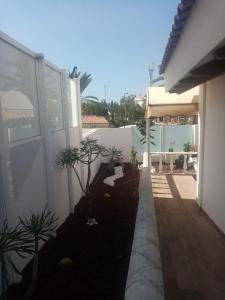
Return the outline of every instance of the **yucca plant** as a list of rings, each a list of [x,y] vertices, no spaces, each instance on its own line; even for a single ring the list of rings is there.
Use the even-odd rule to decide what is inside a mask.
[[[9,282],[9,276],[8,272],[11,270],[16,273],[20,275],[20,271],[17,268],[12,259],[11,254],[16,253],[20,258],[25,258],[26,254],[31,254],[33,253],[31,244],[27,239],[25,234],[18,225],[15,228],[9,227],[7,221],[4,221],[3,227],[0,233],[0,254],[1,276],[1,285],[2,293],[0,297],[1,300],[7,300],[7,290]]]
[[[135,149],[135,147],[132,147],[130,154],[130,161],[133,168],[136,169],[138,166],[137,153],[138,153]]]
[[[90,182],[91,178],[91,164],[101,155],[102,155],[105,150],[105,148],[97,143],[97,140],[90,138],[85,139],[87,140],[81,141],[81,147],[74,147],[66,149],[59,154],[57,162],[58,167],[62,168],[68,166],[72,168],[77,178],[82,191],[85,195],[88,202],[88,216],[87,225],[96,225],[97,223],[96,219],[93,218],[92,213],[92,202]],[[87,183],[83,184],[79,175],[76,169],[76,164],[81,163],[87,166],[87,177],[86,182]]]
[[[121,163],[123,160],[123,151],[119,149],[114,146],[112,147],[110,147],[106,148],[104,152],[103,151],[103,156],[105,157],[109,157],[109,169],[110,169],[117,163]]]
[[[57,223],[58,219],[55,214],[47,210],[47,205],[41,213],[35,213],[31,212],[31,214],[28,218],[26,217],[19,217],[20,222],[22,227],[22,229],[28,239],[29,239],[33,246],[34,256],[31,283],[26,293],[25,300],[29,300],[32,296],[35,289],[36,284],[38,276],[38,264],[39,254],[38,254],[40,242],[42,241],[46,241],[54,235],[57,227]]]

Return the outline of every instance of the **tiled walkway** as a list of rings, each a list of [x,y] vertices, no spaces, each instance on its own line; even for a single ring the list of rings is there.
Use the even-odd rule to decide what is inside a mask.
[[[195,200],[182,199],[177,189],[172,175],[166,175],[163,179],[166,190],[167,189],[166,193],[155,193],[155,201],[157,222],[158,226],[160,249],[162,264],[166,300],[221,300],[225,300],[225,240],[223,235],[219,232],[215,226],[203,212],[200,212],[199,207]],[[152,180],[153,190],[157,183],[157,174]]]

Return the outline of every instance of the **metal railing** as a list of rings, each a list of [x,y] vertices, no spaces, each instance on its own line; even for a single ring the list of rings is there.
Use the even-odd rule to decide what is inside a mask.
[[[178,160],[181,155],[183,158],[183,165],[181,170],[185,173],[186,173],[189,166],[191,166],[193,171],[193,172],[197,172],[197,165],[198,163],[197,152],[152,152],[150,153],[151,159],[151,165],[155,164],[158,168],[159,173],[164,173],[163,162],[165,165],[169,165],[169,169],[171,173],[175,170],[177,170],[177,168],[175,168],[177,158]]]

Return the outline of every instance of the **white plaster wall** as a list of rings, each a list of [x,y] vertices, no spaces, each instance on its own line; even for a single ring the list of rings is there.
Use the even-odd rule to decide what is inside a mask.
[[[111,147],[115,146],[117,148],[122,150],[123,151],[124,161],[130,161],[130,153],[132,145],[133,138],[132,135],[132,127],[128,127],[130,128],[102,128],[98,129],[93,133],[89,135],[96,139],[97,139],[99,144],[101,144],[106,147]]]
[[[192,125],[192,144],[197,145],[198,145],[199,137],[199,131],[198,124],[194,125]]]
[[[49,164],[50,172],[50,177],[51,193],[50,206],[55,212],[59,218],[59,223],[61,224],[69,214],[70,206],[69,200],[68,183],[68,176],[66,168],[62,170],[57,167],[57,158],[60,152],[66,148],[66,144],[65,131],[61,130],[62,131],[57,131],[49,133],[49,145],[48,149],[50,160],[50,166]]]
[[[82,123],[81,118],[81,112],[80,93],[80,82],[79,78],[78,78],[71,80],[72,79],[67,79],[67,87],[68,103],[69,125],[70,127],[74,127],[81,126]]]
[[[70,190],[71,196],[70,194],[71,199],[70,199],[72,207],[70,208],[74,209],[74,207],[79,201],[82,195],[82,192],[77,178],[72,169],[67,170],[70,172],[71,180],[71,185]],[[74,127],[69,129],[70,141],[70,147],[79,147],[80,145],[81,129],[78,127]],[[81,179],[83,177],[82,170],[80,165],[78,165],[77,164],[76,169]]]
[[[204,142],[203,148],[204,154],[203,169],[202,174],[203,178],[202,193],[202,200],[203,208],[210,217],[218,226],[225,233],[225,75],[216,78],[206,83],[206,96]]]
[[[30,215],[30,211],[36,212],[42,210],[48,202],[47,185],[47,180],[45,168],[44,155],[44,151],[42,141],[35,142],[27,143],[23,145],[13,147],[10,151],[9,162],[9,170],[10,196],[7,200],[7,217],[8,221],[11,226],[15,226],[18,222],[18,215],[23,215],[28,217]],[[33,144],[37,151],[34,154],[31,161],[28,162],[27,158]],[[24,169],[26,172],[24,173]]]
[[[124,161],[129,163],[130,159],[130,153],[133,143],[133,137],[132,133],[133,131],[132,127],[127,127],[129,128],[101,128],[85,131],[86,133],[87,134],[83,135],[83,139],[90,137],[94,139],[97,139],[98,143],[101,144],[106,147],[111,147],[115,146],[117,148],[122,150],[123,151]],[[91,166],[91,173],[92,171],[91,181],[93,180],[98,171],[101,164],[101,162],[106,162],[109,160],[106,158],[99,157]],[[87,174],[87,169],[88,168],[84,167],[84,182],[85,182]]]
[[[225,38],[225,20],[224,16],[225,8],[225,0],[202,0],[195,3],[191,14],[186,24],[178,44],[169,63],[165,72],[165,82],[167,91],[171,88],[181,79],[214,48]]]

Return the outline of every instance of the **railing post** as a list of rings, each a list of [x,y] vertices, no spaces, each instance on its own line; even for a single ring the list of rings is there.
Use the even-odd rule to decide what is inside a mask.
[[[182,166],[181,166],[183,174],[184,173],[186,173],[188,168],[188,164],[189,162],[188,157],[192,155],[197,155],[197,152],[154,152],[150,153],[153,155],[157,155],[158,159],[158,171],[159,173],[163,173],[163,158],[167,159],[169,155],[169,164],[170,172],[172,173],[174,169],[175,165],[174,167],[175,160],[178,155],[178,157],[182,156],[184,160]],[[196,171],[195,167],[193,171]],[[165,161],[168,162],[168,160]]]
[[[173,156],[174,155],[170,154],[170,172],[172,173],[174,167],[173,164]]]
[[[159,156],[159,173],[161,173],[163,169],[162,160],[162,153],[160,153]]]
[[[186,173],[187,169],[187,154],[185,154],[184,157],[183,172]]]

